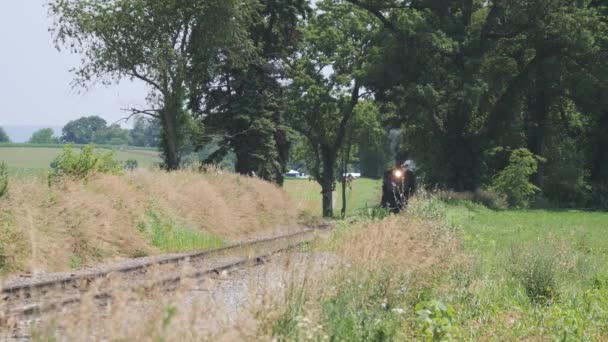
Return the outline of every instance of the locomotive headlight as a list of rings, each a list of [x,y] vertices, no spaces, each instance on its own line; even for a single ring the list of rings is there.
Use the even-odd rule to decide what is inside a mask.
[[[403,176],[403,172],[400,170],[395,170],[394,173],[393,173],[396,178],[401,178]]]

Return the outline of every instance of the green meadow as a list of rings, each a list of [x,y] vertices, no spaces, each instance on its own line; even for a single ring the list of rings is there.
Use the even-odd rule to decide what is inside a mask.
[[[8,165],[9,174],[14,175],[33,175],[42,174],[50,168],[50,163],[60,154],[63,149],[62,145],[40,145],[15,144],[13,145],[0,145],[0,161],[4,161]],[[125,161],[130,159],[137,160],[139,167],[150,167],[161,162],[157,151],[149,149],[125,149],[105,147],[98,147],[103,151],[114,150],[116,160]]]

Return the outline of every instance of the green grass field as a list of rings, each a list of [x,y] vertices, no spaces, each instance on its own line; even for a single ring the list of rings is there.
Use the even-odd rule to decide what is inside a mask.
[[[16,146],[8,146],[4,145],[0,147],[0,161],[6,162],[10,175],[32,175],[41,174],[48,170],[55,157],[61,153],[63,147],[43,147],[18,145]],[[157,151],[146,149],[135,149],[121,150],[115,149],[115,155],[116,159],[123,161],[130,159],[137,160],[139,167],[149,167],[161,162]],[[103,152],[108,149],[102,148]]]
[[[356,215],[366,208],[375,207],[380,203],[381,189],[381,181],[367,178],[360,178],[353,181],[351,188],[347,188],[347,216],[351,216]],[[315,180],[287,178],[285,182],[284,188],[301,209],[314,216],[321,216],[322,211],[321,204],[322,202],[320,185]],[[339,216],[342,205],[342,196],[341,185],[338,184],[334,193],[334,215]]]

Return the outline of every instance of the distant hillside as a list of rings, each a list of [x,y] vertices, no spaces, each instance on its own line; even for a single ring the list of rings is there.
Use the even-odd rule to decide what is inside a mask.
[[[40,126],[35,125],[31,126],[2,126],[10,138],[12,142],[19,143],[27,142],[30,138],[33,133],[38,130],[44,128],[52,128],[54,131],[56,136],[60,136],[61,134],[62,127],[56,126]]]

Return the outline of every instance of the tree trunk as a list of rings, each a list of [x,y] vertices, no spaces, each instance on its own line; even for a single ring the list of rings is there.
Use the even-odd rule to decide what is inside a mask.
[[[178,103],[169,99],[165,99],[165,107],[161,113],[162,135],[162,145],[164,160],[164,168],[168,171],[179,169],[180,165],[179,137],[178,132],[178,121],[177,119],[180,114],[181,110]]]
[[[347,206],[346,190],[347,184],[347,179],[346,175],[348,171],[348,164],[349,162],[352,144],[350,137],[348,136],[346,144],[346,152],[342,164],[342,171],[340,176],[342,177],[342,201],[341,218],[344,219],[346,214]]]
[[[333,217],[333,201],[334,179],[334,161],[328,162],[326,160],[323,170],[321,185],[322,189],[322,203],[323,217]]]
[[[541,156],[544,154],[544,145],[546,133],[548,113],[550,109],[551,95],[547,88],[548,86],[545,79],[542,64],[539,64],[536,71],[533,96],[529,110],[527,133],[528,149],[536,155]],[[543,183],[543,164],[538,166],[538,172],[531,178],[534,184],[541,188]]]
[[[347,207],[346,198],[346,193],[347,179],[346,175],[347,171],[347,164],[345,159],[341,174],[342,180],[342,201],[341,218],[344,219],[346,214],[346,205]]]

